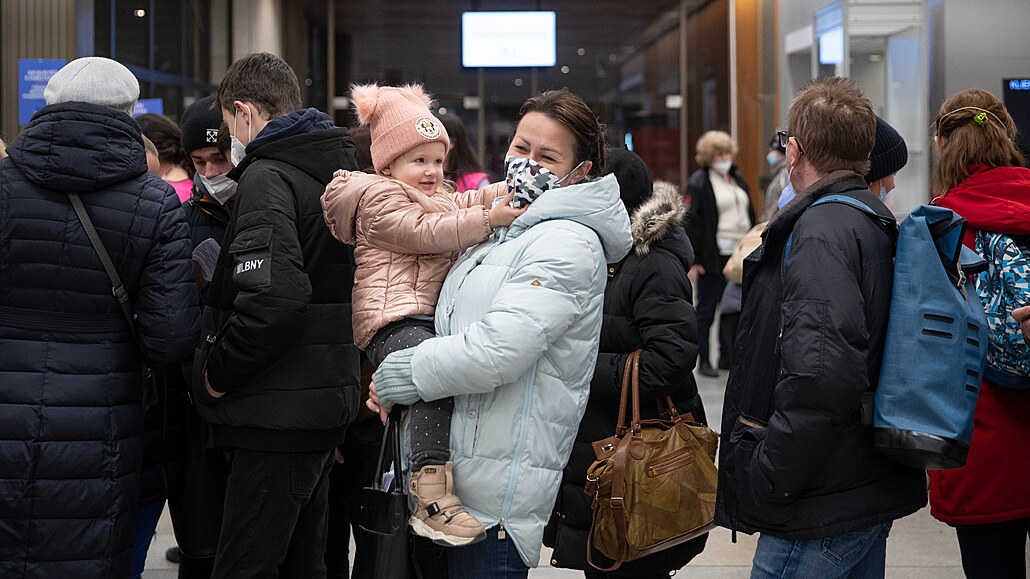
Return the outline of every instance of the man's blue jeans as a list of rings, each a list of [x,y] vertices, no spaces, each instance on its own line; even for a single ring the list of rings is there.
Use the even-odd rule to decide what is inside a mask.
[[[815,540],[786,540],[764,534],[760,535],[753,561],[751,579],[817,578],[822,579],[884,579],[886,543],[892,523],[888,522],[865,529]]]
[[[510,535],[504,540],[498,539],[499,526],[487,530],[486,539],[471,545],[447,549],[449,579],[477,579],[481,578],[500,579],[525,579],[528,575],[529,569],[523,561]]]

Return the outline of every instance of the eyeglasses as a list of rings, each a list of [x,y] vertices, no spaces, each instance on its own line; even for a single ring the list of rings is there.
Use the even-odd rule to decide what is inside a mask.
[[[786,130],[781,130],[776,132],[780,147],[786,149],[788,143],[791,136]],[[804,155],[804,151],[799,141],[795,135],[794,137],[797,147],[800,154]]]

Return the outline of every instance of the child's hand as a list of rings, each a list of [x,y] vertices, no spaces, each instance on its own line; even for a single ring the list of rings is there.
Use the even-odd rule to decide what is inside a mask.
[[[503,227],[510,226],[512,222],[527,210],[528,206],[520,208],[513,208],[509,205],[514,196],[514,192],[509,192],[504,198],[490,209],[489,214],[489,221],[492,228]]]

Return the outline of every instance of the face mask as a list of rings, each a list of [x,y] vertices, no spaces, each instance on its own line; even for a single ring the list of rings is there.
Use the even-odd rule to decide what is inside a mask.
[[[881,202],[886,203],[888,192],[885,186],[881,184],[879,192],[879,198]]]
[[[583,163],[579,164],[563,177],[560,178],[549,170],[530,158],[507,156],[505,160],[506,170],[506,181],[509,191],[514,191],[514,197],[510,204],[514,208],[519,208],[530,204],[547,190],[561,188],[561,182],[578,169]]]
[[[231,146],[231,150],[230,159],[233,165],[237,167],[246,155],[246,148],[236,136],[237,116],[238,111],[234,111],[234,125],[232,133],[230,134]],[[248,143],[252,141],[252,125],[248,124]]]
[[[796,194],[792,185],[793,184],[788,183],[781,193],[780,197],[778,198],[777,205],[779,209],[781,209],[794,198],[796,197]]]
[[[207,191],[219,204],[224,205],[236,192],[237,183],[224,174],[210,179],[202,175],[199,175],[201,181]]]
[[[712,163],[712,168],[721,174],[727,175],[732,166],[732,161],[728,160],[724,161],[718,161]]]
[[[779,154],[776,152],[769,152],[766,157],[767,163],[771,166],[775,166],[779,162],[780,158]]]

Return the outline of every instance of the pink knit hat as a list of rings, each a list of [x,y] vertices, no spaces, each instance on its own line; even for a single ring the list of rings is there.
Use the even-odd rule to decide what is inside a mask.
[[[360,125],[370,125],[371,137],[371,155],[374,168],[379,173],[398,157],[414,147],[431,142],[441,142],[449,150],[449,138],[442,123],[428,111],[432,100],[421,85],[410,84],[399,87],[369,85],[352,85],[351,94]]]

